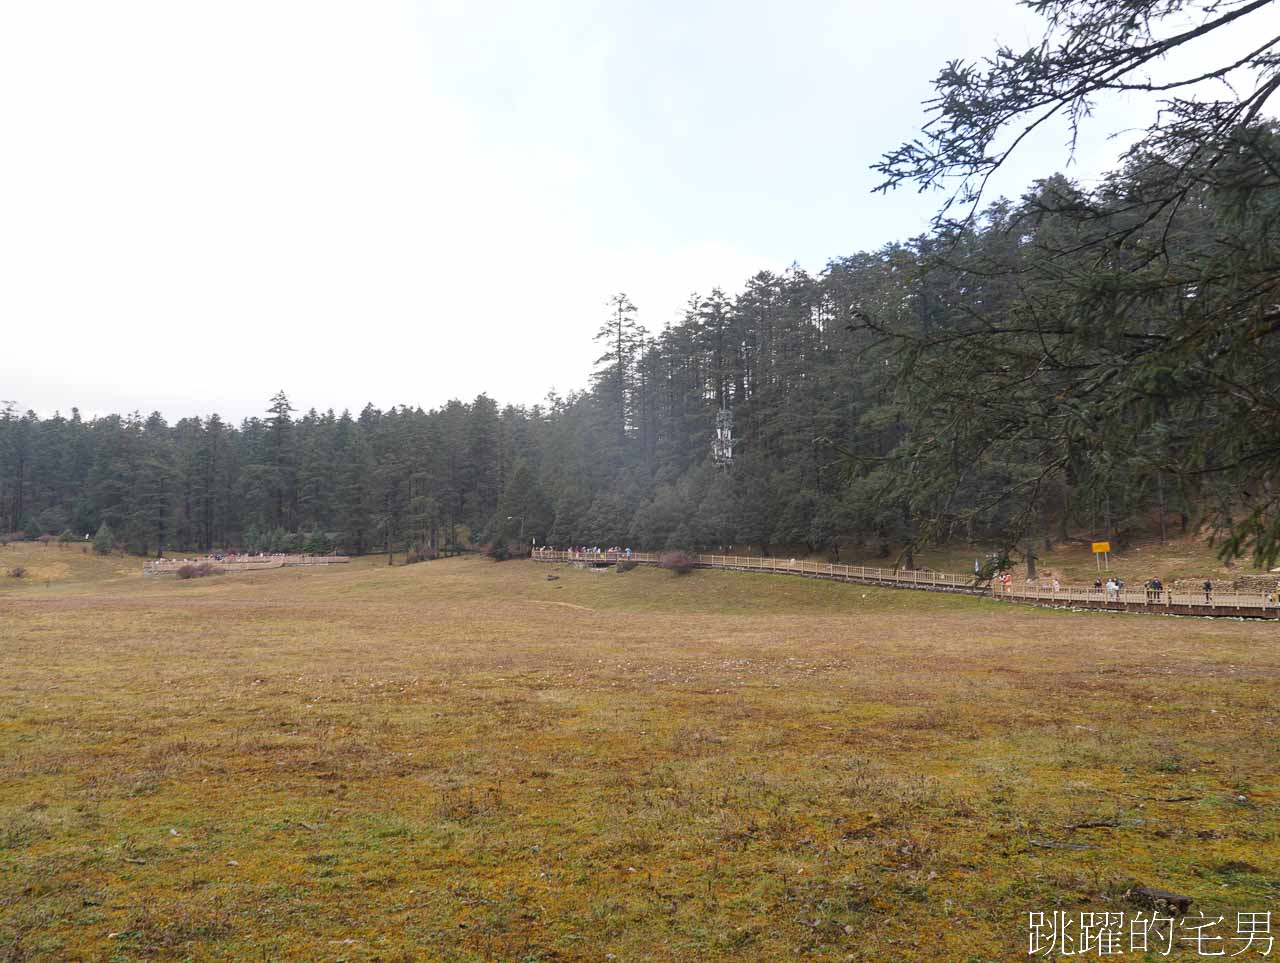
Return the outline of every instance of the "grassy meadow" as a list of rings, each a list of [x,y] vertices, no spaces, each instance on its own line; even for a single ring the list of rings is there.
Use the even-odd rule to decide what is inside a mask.
[[[1143,883],[1189,894],[1211,915],[1273,908],[1280,888],[1280,755],[1277,740],[1280,637],[1274,624],[1048,611],[964,598],[742,573],[588,572],[524,561],[496,564],[473,556],[389,569],[384,560],[188,580],[142,578],[139,559],[98,559],[73,547],[8,546],[0,564],[0,960],[711,960],[715,959],[928,960],[1026,959],[1026,911],[1121,909],[1124,890]],[[28,577],[3,577],[17,563]]]

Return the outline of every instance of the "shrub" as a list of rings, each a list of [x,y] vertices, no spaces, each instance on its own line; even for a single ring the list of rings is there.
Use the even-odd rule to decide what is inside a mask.
[[[328,536],[320,530],[315,530],[308,534],[302,546],[303,553],[310,555],[329,555],[332,550],[332,545]]]
[[[411,548],[406,555],[405,564],[411,564],[432,560],[437,557],[437,552],[428,546]]]
[[[108,555],[113,551],[115,544],[115,540],[113,532],[107,524],[103,522],[97,532],[93,541],[94,550],[96,554],[104,555]]]
[[[485,548],[485,555],[496,561],[503,561],[514,558],[526,557],[530,554],[528,546],[518,542],[495,541]]]
[[[686,575],[696,567],[693,559],[683,551],[669,551],[663,553],[659,559],[659,567],[669,570],[678,575]]]
[[[219,570],[209,563],[205,562],[184,564],[177,569],[176,576],[180,579],[186,579],[197,578],[219,573]]]
[[[637,561],[625,559],[617,562],[617,571],[620,573],[628,572],[634,569],[638,566]]]
[[[43,545],[41,546],[47,547],[52,538],[50,534],[46,533],[39,536],[37,540]]]
[[[26,576],[27,570],[22,566],[15,566],[9,570],[9,575],[14,578],[20,579]]]

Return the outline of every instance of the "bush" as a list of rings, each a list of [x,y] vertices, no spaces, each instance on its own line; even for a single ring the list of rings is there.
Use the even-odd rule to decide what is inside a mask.
[[[521,543],[500,541],[489,544],[484,553],[494,561],[503,561],[514,558],[527,557],[529,553],[529,548]]]
[[[617,571],[620,573],[628,572],[634,569],[639,565],[635,560],[628,560],[624,559],[617,563]]]
[[[22,566],[15,566],[9,570],[9,575],[14,578],[20,579],[26,576],[27,570]]]
[[[432,560],[436,558],[437,554],[436,550],[428,546],[424,547],[414,547],[410,549],[406,555],[405,564],[411,564]]]
[[[320,530],[315,530],[308,534],[302,545],[302,549],[305,554],[322,556],[331,554],[333,546],[328,536]]]
[[[659,558],[659,567],[669,570],[678,575],[686,575],[695,568],[694,560],[683,551],[669,551],[663,553]]]
[[[176,573],[178,579],[189,579],[202,577],[215,574],[218,574],[219,570],[209,563],[205,562],[198,563],[190,563],[180,566]]]

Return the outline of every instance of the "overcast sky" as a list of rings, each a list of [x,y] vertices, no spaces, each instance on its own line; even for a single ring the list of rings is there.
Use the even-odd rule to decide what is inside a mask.
[[[234,420],[262,411],[270,394],[283,387],[299,409],[438,404],[484,391],[503,402],[528,403],[584,386],[597,348],[590,343],[611,293],[627,291],[652,331],[677,318],[689,295],[719,285],[732,293],[759,268],[809,267],[921,231],[939,198],[907,191],[873,196],[873,160],[917,131],[932,78],[944,60],[988,53],[998,40],[1020,47],[1037,36],[1039,20],[1009,0],[858,2],[442,2],[241,2],[0,0],[0,396],[41,412],[159,410],[171,418],[216,411]],[[1063,134],[1059,129],[1024,150],[997,188],[1013,196],[1032,179],[1064,167]],[[1083,142],[1073,174],[1088,179],[1111,164],[1122,145],[1101,136],[1128,120],[1113,111]]]

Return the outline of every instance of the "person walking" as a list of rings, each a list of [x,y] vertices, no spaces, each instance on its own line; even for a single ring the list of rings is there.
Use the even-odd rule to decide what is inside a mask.
[[[1213,588],[1211,580],[1207,579],[1203,583],[1203,588],[1205,596],[1205,603],[1210,604],[1212,600],[1212,592]]]

